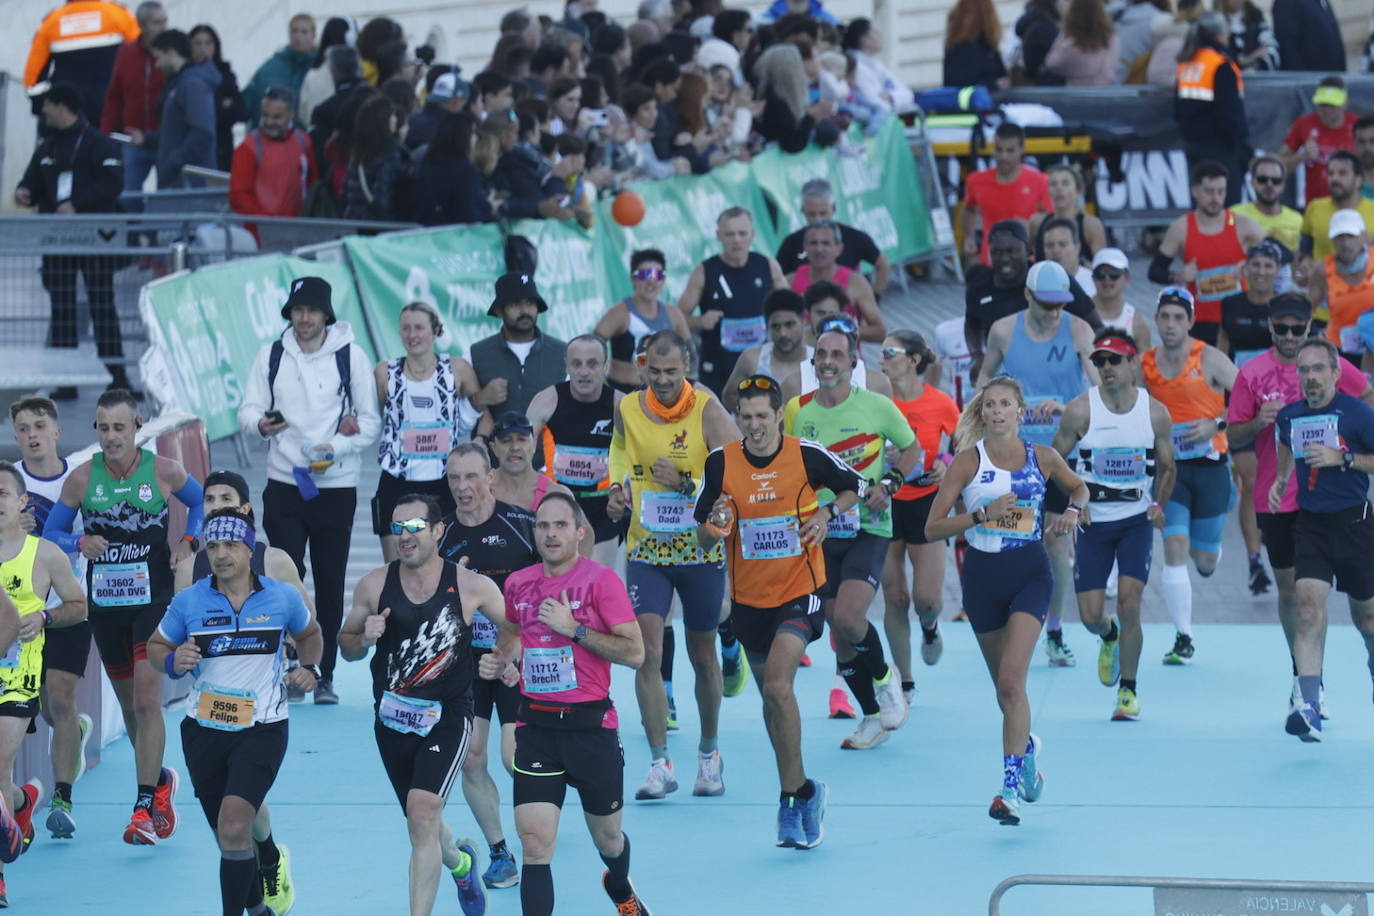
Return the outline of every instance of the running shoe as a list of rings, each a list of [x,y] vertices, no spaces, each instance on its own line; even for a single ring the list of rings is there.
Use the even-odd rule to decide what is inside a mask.
[[[679,724],[675,702],[674,698],[668,697],[668,711],[666,719],[666,727],[667,731],[679,731]]]
[[[1285,726],[1285,730],[1288,734],[1296,736],[1304,742],[1313,743],[1322,741],[1322,729],[1320,713],[1311,703],[1304,703],[1300,708],[1289,713]]]
[[[800,801],[802,827],[806,846],[800,848],[812,849],[820,845],[824,838],[824,828],[823,824],[828,798],[828,785],[818,780],[812,780],[813,794],[810,799]]]
[[[1032,750],[1023,757],[1018,794],[1020,799],[1030,803],[1036,802],[1042,796],[1045,780],[1043,775],[1038,768],[1038,758],[1042,745],[1037,735],[1031,733],[1029,737]]]
[[[1249,569],[1249,585],[1252,595],[1256,596],[1267,593],[1272,583],[1262,563],[1251,562]]]
[[[1324,689],[1324,685],[1319,685],[1318,697],[1318,702],[1317,706],[1320,717],[1323,721],[1329,720],[1329,716]]]
[[[50,801],[49,812],[46,821],[46,826],[54,839],[65,839],[72,838],[76,829],[76,825],[72,813],[73,807],[71,802],[60,797],[55,792]]]
[[[1289,702],[1289,711],[1292,712],[1301,708],[1304,703],[1298,678],[1294,675]],[[1330,718],[1323,685],[1319,685],[1317,709],[1322,720],[1327,722]]]
[[[290,868],[290,853],[286,845],[276,844],[278,859],[276,865],[270,869],[261,869],[260,874],[263,884],[263,900],[277,916],[285,916],[294,904],[296,894]]]
[[[146,808],[136,807],[133,812],[130,823],[126,827],[123,834],[124,842],[133,845],[156,845],[158,839],[152,816]]]
[[[858,716],[849,701],[845,691],[839,688],[832,688],[829,695],[829,712],[828,717],[832,719],[853,719]]]
[[[943,638],[938,623],[928,630],[923,626],[921,627],[922,637],[921,656],[924,663],[929,666],[937,664],[941,657],[944,649]]]
[[[842,749],[871,749],[886,741],[890,732],[882,727],[879,714],[870,716],[864,716],[859,722],[857,730],[850,736],[844,739],[841,745]]]
[[[314,705],[338,705],[339,698],[333,687],[332,679],[324,679],[319,682],[314,692]]]
[[[1115,685],[1119,680],[1121,671],[1120,652],[1120,633],[1118,629],[1117,638],[1109,641],[1104,637],[1100,639],[1100,645],[1098,661],[1098,670],[1099,678],[1102,684],[1109,687]]]
[[[698,796],[714,797],[723,795],[725,791],[723,780],[723,759],[717,749],[709,754],[698,754],[698,773],[694,786],[692,794]]]
[[[518,883],[520,879],[518,867],[513,853],[506,847],[491,852],[488,869],[483,873],[482,880],[486,886],[493,889],[510,887]]]
[[[635,800],[656,800],[663,799],[667,794],[677,791],[678,787],[672,762],[661,760],[654,760],[651,765],[644,784],[636,791]]]
[[[737,644],[737,650],[733,655],[722,653],[723,697],[737,697],[743,690],[749,679],[750,668],[747,656],[742,647]]]
[[[3,876],[0,876],[0,908],[8,908],[7,888]]]
[[[7,864],[13,862],[21,855],[24,848],[23,832],[18,823],[9,811],[9,806],[6,800],[0,797],[0,861]]]
[[[1138,721],[1140,712],[1138,701],[1135,691],[1127,687],[1118,687],[1116,705],[1111,717],[1111,721]]]
[[[650,911],[634,890],[632,881],[630,882],[631,890],[631,896],[627,901],[617,902],[605,885],[606,879],[609,875],[609,871],[605,871],[602,878],[603,888],[616,906],[617,916],[651,916]]]
[[[79,713],[77,717],[79,738],[76,772],[72,783],[79,781],[86,771],[86,746],[93,728],[93,721],[91,716],[85,713]]]
[[[806,838],[802,818],[802,808],[804,803],[794,796],[783,800],[780,804],[777,821],[778,837],[776,845],[781,847],[802,849],[806,847]]]
[[[450,872],[456,884],[459,904],[464,916],[483,916],[486,911],[486,896],[483,883],[479,878],[477,868],[478,862],[474,840],[466,839],[458,844],[458,849],[469,857],[468,871],[465,876],[460,877]]]
[[[38,802],[43,792],[42,785],[38,780],[31,780],[19,788],[25,798],[26,803],[23,808],[15,813],[15,819],[20,829],[22,837],[22,845],[21,854],[27,852],[31,845],[35,835],[35,829],[33,825],[33,817],[36,811]]]
[[[813,662],[808,653],[804,653],[800,660],[799,667],[807,668],[812,667]]]
[[[879,719],[883,728],[890,731],[900,729],[908,720],[910,708],[902,693],[901,682],[894,668],[890,666],[883,681],[874,681],[875,692],[879,707]]]
[[[163,767],[161,784],[156,787],[151,815],[154,823],[158,839],[167,839],[175,834],[178,824],[178,817],[174,806],[175,798],[179,784],[179,774],[174,768]]]
[[[1076,667],[1076,657],[1070,648],[1064,643],[1062,630],[1046,630],[1045,650],[1050,667]]]
[[[994,798],[989,808],[989,816],[1004,826],[1017,826],[1020,822],[1020,800],[1015,792],[1004,787],[1000,793]]]
[[[1164,656],[1163,661],[1164,665],[1187,665],[1192,663],[1194,655],[1194,646],[1190,637],[1177,632],[1173,648]]]

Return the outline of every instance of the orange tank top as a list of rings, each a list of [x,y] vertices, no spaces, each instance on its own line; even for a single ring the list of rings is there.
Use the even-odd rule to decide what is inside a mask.
[[[1192,340],[1188,356],[1181,372],[1173,378],[1166,378],[1159,369],[1157,358],[1158,348],[1150,349],[1142,358],[1142,369],[1148,392],[1168,409],[1173,427],[1173,446],[1176,460],[1188,460],[1202,458],[1217,460],[1227,453],[1229,446],[1225,432],[1219,432],[1211,438],[1210,442],[1190,443],[1183,438],[1183,433],[1194,420],[1222,418],[1226,412],[1224,396],[1209,385],[1203,364],[1204,341]]]
[[[1351,285],[1335,266],[1335,254],[1329,255],[1323,259],[1326,282],[1329,321],[1325,331],[1327,339],[1343,352],[1356,353],[1362,351],[1357,330],[1357,323],[1360,315],[1374,307],[1374,248],[1370,248],[1370,255],[1363,274],[1358,283]]]
[[[813,592],[826,583],[825,564],[821,546],[803,547],[800,542],[799,527],[818,510],[818,498],[809,482],[799,438],[783,435],[781,449],[766,467],[760,468],[751,463],[740,440],[723,445],[724,465],[722,492],[731,498],[735,521],[727,541],[730,559],[732,600],[752,607],[770,609],[780,607],[799,597]]]

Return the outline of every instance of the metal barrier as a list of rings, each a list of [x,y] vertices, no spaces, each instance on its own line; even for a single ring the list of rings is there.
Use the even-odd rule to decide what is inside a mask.
[[[905,131],[906,140],[916,163],[929,216],[932,239],[932,249],[921,256],[909,260],[916,263],[933,262],[943,265],[951,271],[961,284],[964,280],[961,257],[950,213],[946,192],[934,153],[934,146],[927,129],[925,112],[917,106],[912,113],[914,122]],[[906,287],[904,271],[899,270],[898,275]]]
[[[1330,911],[1348,916],[1368,916],[1366,896],[1374,893],[1374,884],[1346,882],[1322,882],[1228,879],[1110,876],[1045,875],[1029,874],[1009,877],[998,884],[992,893],[988,907],[989,916],[1000,916],[1002,897],[1014,886],[1032,886],[1114,887],[1156,890],[1156,914],[1161,913],[1160,902],[1171,908],[1174,904],[1166,893],[1162,902],[1159,891],[1167,890],[1233,893],[1268,895],[1288,893],[1323,894],[1340,898],[1317,901],[1345,908]],[[1207,900],[1205,912],[1228,916],[1230,911],[1220,911],[1217,900]],[[1172,908],[1162,912],[1175,912]]]

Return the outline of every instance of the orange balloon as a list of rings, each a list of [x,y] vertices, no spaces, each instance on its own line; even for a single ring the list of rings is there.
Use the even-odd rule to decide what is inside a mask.
[[[636,192],[631,190],[622,190],[614,199],[611,210],[613,218],[623,226],[629,227],[634,226],[641,222],[646,212],[645,204],[642,197]]]

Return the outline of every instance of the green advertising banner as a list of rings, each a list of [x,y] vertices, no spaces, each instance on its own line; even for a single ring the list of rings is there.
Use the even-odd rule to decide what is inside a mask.
[[[279,255],[267,255],[175,274],[144,286],[139,309],[149,330],[152,359],[145,364],[150,387],[165,408],[181,408],[201,418],[211,442],[237,433],[237,411],[243,399],[244,379],[262,347],[279,336],[286,326],[280,314],[292,280],[306,275],[321,276],[333,286],[332,302],[338,319],[351,323],[356,341],[372,360],[375,355],[354,288],[353,278],[345,266]]]
[[[779,241],[805,224],[799,208],[801,187],[810,179],[825,178],[836,191],[837,221],[858,227],[872,236],[880,249],[894,262],[921,255],[931,250],[932,240],[926,204],[916,164],[905,139],[902,123],[890,118],[879,134],[833,152],[810,148],[798,154],[783,154],[774,148],[755,158],[752,165],[757,182],[776,207]]]

